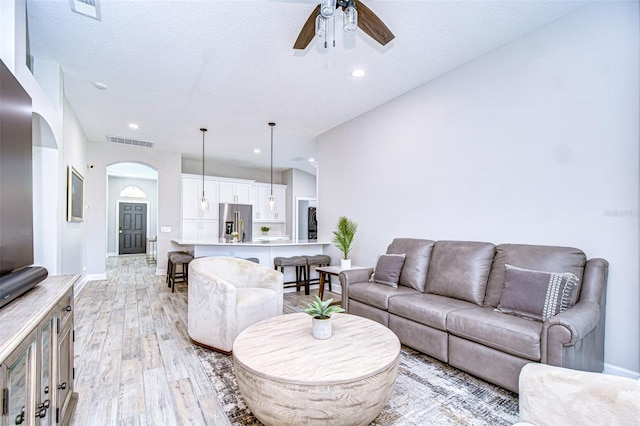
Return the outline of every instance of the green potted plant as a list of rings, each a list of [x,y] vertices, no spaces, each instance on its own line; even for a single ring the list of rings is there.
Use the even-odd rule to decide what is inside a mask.
[[[346,312],[341,306],[331,305],[334,299],[329,299],[323,302],[318,296],[314,296],[314,301],[308,304],[304,311],[306,313],[312,317],[312,334],[314,338],[322,340],[330,338],[332,334],[331,318],[332,314],[337,313]]]
[[[351,260],[349,256],[354,238],[358,227],[357,223],[344,216],[341,216],[338,221],[336,228],[333,232],[334,236],[332,242],[342,253],[343,257],[341,260],[341,269],[351,269]]]
[[[263,234],[263,235],[267,235],[268,231],[269,233],[270,227],[266,226],[261,226],[261,230]]]

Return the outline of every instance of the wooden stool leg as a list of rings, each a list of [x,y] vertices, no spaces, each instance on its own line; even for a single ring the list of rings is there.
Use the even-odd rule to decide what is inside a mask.
[[[308,276],[307,271],[308,265],[307,267],[303,267],[301,268],[304,275],[305,291],[305,295],[309,295],[310,293],[310,287],[309,274]]]
[[[323,297],[324,289],[324,284],[325,276],[324,272],[319,272],[319,297],[322,301]]]
[[[170,287],[170,283],[172,270],[173,268],[173,264],[169,258],[168,262],[167,271],[166,282],[168,285],[168,287]]]
[[[175,284],[176,276],[175,278],[176,273],[177,265],[174,264],[172,267],[172,271],[170,279],[169,286],[171,288],[172,294],[175,290]]]

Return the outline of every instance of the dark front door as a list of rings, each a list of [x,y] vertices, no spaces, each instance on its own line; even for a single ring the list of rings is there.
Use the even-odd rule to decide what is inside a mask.
[[[146,252],[146,231],[147,205],[139,203],[119,203],[119,254],[138,254]]]

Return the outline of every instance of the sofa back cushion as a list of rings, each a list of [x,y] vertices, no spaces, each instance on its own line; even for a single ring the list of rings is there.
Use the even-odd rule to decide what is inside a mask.
[[[501,244],[496,247],[496,253],[491,270],[485,298],[485,306],[497,307],[500,302],[505,280],[505,263],[520,268],[557,273],[572,273],[578,278],[578,285],[573,294],[571,304],[575,303],[579,297],[584,268],[586,261],[586,255],[579,249],[567,247],[548,246],[517,244]]]
[[[480,242],[452,241],[439,241],[435,243],[427,276],[427,292],[470,302],[482,306],[484,299],[489,275],[496,247],[492,243]]]
[[[431,240],[406,238],[395,238],[387,249],[387,254],[405,254],[405,259],[399,279],[399,285],[409,287],[424,293],[427,274],[433,249],[435,242]]]

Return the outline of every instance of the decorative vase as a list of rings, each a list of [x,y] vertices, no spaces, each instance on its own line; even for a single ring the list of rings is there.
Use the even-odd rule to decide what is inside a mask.
[[[312,321],[312,333],[313,337],[320,340],[324,340],[329,339],[332,335],[332,324],[330,318],[325,319],[313,318]]]
[[[262,231],[262,234],[266,236],[267,234],[268,236],[268,231]]]
[[[343,259],[345,258],[341,259],[340,268],[343,269],[351,269],[351,259]]]

